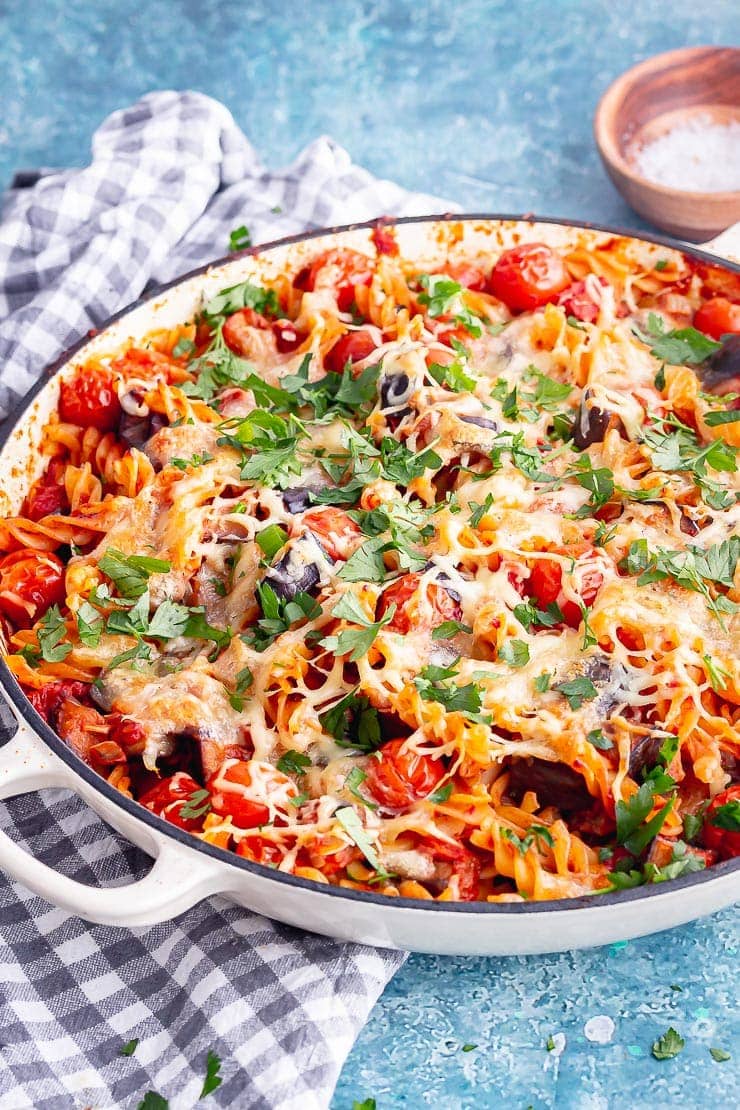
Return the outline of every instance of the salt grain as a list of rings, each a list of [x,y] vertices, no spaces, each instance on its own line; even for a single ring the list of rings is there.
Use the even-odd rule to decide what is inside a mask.
[[[678,189],[697,192],[719,192],[740,190],[740,122],[717,123],[709,115],[697,115],[643,146],[634,153],[635,166],[642,175],[653,182]]]

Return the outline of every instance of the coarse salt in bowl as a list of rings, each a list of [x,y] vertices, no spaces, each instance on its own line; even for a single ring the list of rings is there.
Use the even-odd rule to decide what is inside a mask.
[[[642,62],[618,78],[604,93],[593,121],[597,145],[607,172],[620,193],[633,208],[652,223],[678,237],[696,241],[707,240],[740,219],[740,49],[725,47],[696,47],[667,52]]]

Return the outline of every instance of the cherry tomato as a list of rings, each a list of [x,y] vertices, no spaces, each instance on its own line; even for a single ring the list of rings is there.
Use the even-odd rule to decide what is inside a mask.
[[[94,427],[101,432],[109,432],[117,427],[121,414],[121,409],[113,375],[104,368],[89,367],[78,371],[74,378],[62,382],[60,394],[59,410],[62,421],[84,427]]]
[[[376,344],[371,334],[364,330],[359,330],[345,333],[327,353],[324,359],[324,364],[327,371],[340,374],[344,371],[345,366],[348,362],[353,364],[367,358],[376,348]]]
[[[722,859],[728,859],[740,856],[740,821],[730,809],[724,809],[735,802],[735,810],[740,806],[740,784],[736,784],[716,795],[706,810],[703,828],[703,841],[706,848],[717,852]]]
[[[194,831],[201,829],[205,812],[197,817],[181,817],[181,810],[191,796],[202,789],[196,781],[184,772],[178,772],[172,776],[162,779],[138,798],[139,803],[152,812],[183,829]]]
[[[214,812],[232,817],[234,824],[241,828],[251,828],[267,823],[270,818],[270,810],[267,804],[249,795],[252,789],[252,761],[239,760],[230,764],[224,771],[220,770],[208,780],[208,787],[211,792],[211,802]],[[293,782],[285,775],[266,764],[259,763],[259,776],[266,790],[279,790],[283,798],[297,797],[298,791]],[[224,781],[233,785],[236,789],[228,789],[221,785]]]
[[[238,355],[247,355],[251,349],[251,329],[268,330],[271,325],[267,318],[251,308],[244,308],[230,315],[224,323],[222,330],[223,339],[227,346]]]
[[[63,701],[72,698],[82,703],[89,702],[90,684],[78,681],[63,680],[62,681],[48,682],[38,689],[29,691],[26,695],[34,708],[47,723],[55,724],[57,713]]]
[[[57,514],[68,508],[68,500],[64,486],[56,483],[48,483],[43,482],[35,484],[28,496],[25,515],[29,520],[38,521],[49,514]]]
[[[529,578],[524,585],[527,595],[535,601],[538,608],[545,610],[551,603],[556,603],[562,612],[566,624],[572,628],[576,628],[580,625],[582,618],[581,608],[574,601],[566,599],[562,591],[562,567],[556,560],[538,559],[534,564]],[[580,576],[579,592],[585,606],[591,606],[603,582],[603,575],[598,569],[589,567]],[[564,553],[569,553],[566,548]]]
[[[705,302],[696,312],[694,316],[694,327],[716,340],[720,339],[723,335],[740,333],[740,304],[736,304],[724,297],[713,297]]]
[[[450,886],[451,880],[456,880],[457,896],[460,901],[475,901],[478,897],[478,888],[480,877],[480,860],[467,848],[461,844],[453,844],[429,838],[420,844],[419,850],[430,857],[435,863],[450,863]]]
[[[126,751],[132,754],[137,754],[142,751],[146,740],[146,733],[144,727],[138,722],[117,713],[108,717],[111,728],[111,738]]]
[[[369,285],[373,275],[373,261],[358,251],[347,249],[334,249],[324,252],[314,260],[305,279],[305,288],[310,291],[320,288],[333,287],[337,292],[337,304],[340,311],[349,311],[355,296],[355,287],[359,285]]]
[[[388,741],[373,758],[369,759],[366,769],[366,786],[373,797],[385,808],[397,810],[408,809],[415,801],[428,797],[447,771],[441,760],[420,754],[404,746],[408,743],[402,739]]]
[[[466,289],[474,291],[485,291],[487,280],[485,272],[478,267],[468,262],[458,262],[445,265],[441,272]]]
[[[5,556],[0,562],[0,609],[19,627],[29,628],[53,604],[60,604],[65,600],[64,567],[60,559],[54,554],[23,550]]]
[[[302,523],[316,536],[330,557],[334,559],[347,559],[354,548],[353,540],[362,535],[361,529],[344,510],[333,506],[307,511],[302,519]]]
[[[594,302],[588,293],[585,281],[579,281],[568,287],[558,298],[558,304],[564,308],[567,316],[571,316],[581,321],[589,323],[595,323],[599,315],[599,305]],[[600,279],[600,283],[604,286],[608,285],[604,279]]]
[[[532,310],[556,299],[569,283],[568,273],[561,257],[547,246],[540,243],[527,243],[503,252],[493,269],[489,281],[489,292],[504,303],[514,312]]]
[[[431,616],[420,617],[420,600],[417,596],[421,576],[417,573],[409,573],[398,578],[384,591],[379,600],[376,619],[381,619],[392,604],[396,604],[396,610],[388,625],[389,630],[405,634],[413,629],[434,628],[446,621],[462,619],[462,609],[460,603],[444,586],[434,583],[427,585],[427,595],[431,608]]]
[[[239,841],[236,848],[236,853],[241,856],[252,861],[268,866],[277,866],[282,858],[282,853],[277,844],[259,835],[246,837]]]
[[[298,330],[295,324],[291,321],[287,319],[279,319],[272,324],[272,329],[275,336],[277,350],[282,353],[288,353],[295,350],[303,343],[306,338],[306,333]]]

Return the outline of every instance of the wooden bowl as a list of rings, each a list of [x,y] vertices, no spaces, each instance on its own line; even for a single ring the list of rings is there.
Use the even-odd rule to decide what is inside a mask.
[[[594,131],[598,149],[607,172],[621,195],[635,210],[652,223],[678,237],[695,241],[708,239],[740,219],[740,191],[712,192],[692,192],[671,187],[648,180],[637,171],[635,157],[641,147],[694,116],[707,116],[719,123],[740,122],[740,49],[727,47],[692,47],[663,53],[637,65],[619,77],[605,92],[598,105],[594,121]]]

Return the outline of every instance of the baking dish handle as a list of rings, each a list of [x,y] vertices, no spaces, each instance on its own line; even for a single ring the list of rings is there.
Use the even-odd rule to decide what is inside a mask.
[[[155,858],[152,868],[144,878],[121,886],[105,887],[90,886],[61,874],[31,855],[0,830],[0,870],[56,906],[95,923],[127,927],[146,926],[173,918],[225,885],[218,861],[202,857],[165,836],[152,835],[151,851]],[[76,788],[70,770],[34,734],[24,722],[17,723],[17,730],[8,738],[11,729],[3,718],[0,754],[0,800],[48,787]]]
[[[732,225],[710,240],[697,245],[702,249],[715,254],[720,257],[736,262],[740,262],[740,222]]]

